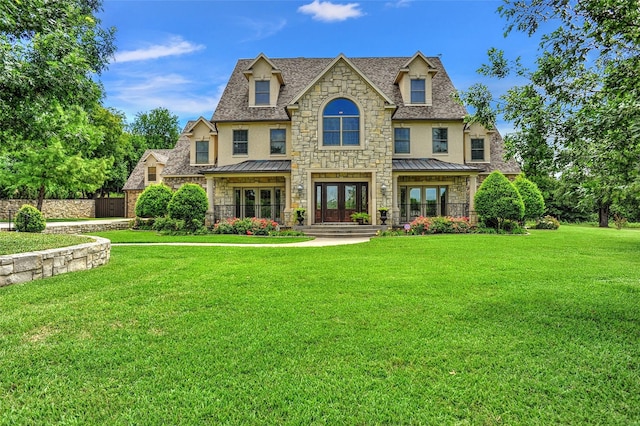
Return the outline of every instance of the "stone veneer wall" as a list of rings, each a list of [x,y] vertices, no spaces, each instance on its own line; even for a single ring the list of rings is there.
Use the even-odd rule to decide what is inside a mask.
[[[103,224],[94,224],[90,221],[82,224],[71,225],[49,226],[42,233],[51,234],[82,234],[86,233],[129,229],[129,221],[120,221]]]
[[[385,108],[385,99],[343,61],[338,61],[299,101],[299,110],[292,110],[292,150],[291,179],[292,187],[302,184],[304,188],[302,196],[292,193],[292,207],[302,206],[311,211],[313,199],[313,188],[308,188],[308,179],[313,172],[323,171],[356,172],[360,170],[375,173],[375,182],[370,182],[374,205],[370,206],[372,212],[380,206],[391,205],[390,190],[384,199],[379,188],[384,183],[388,188],[392,188],[392,131],[391,110]],[[359,108],[362,119],[361,136],[361,145],[352,149],[344,148],[334,149],[322,147],[322,133],[320,122],[323,109],[327,102],[338,97],[346,97],[355,101]]]
[[[69,247],[9,255],[0,256],[0,286],[21,283],[66,273],[91,269],[109,263],[111,243],[108,239],[93,237],[96,241]]]
[[[66,199],[62,200],[52,199],[44,199],[42,212],[45,218],[91,218],[95,217],[95,200],[91,199]],[[38,205],[36,200],[16,199],[0,199],[0,218],[4,219],[8,219],[9,214],[9,210],[13,210],[13,216],[25,203],[34,206]]]

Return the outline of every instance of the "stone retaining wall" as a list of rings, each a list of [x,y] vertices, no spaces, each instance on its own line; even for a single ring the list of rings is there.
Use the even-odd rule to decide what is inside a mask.
[[[43,207],[42,212],[45,218],[91,218],[95,217],[95,200],[91,199],[70,199],[62,200],[46,199],[43,203]],[[0,218],[7,220],[9,215],[9,210],[13,211],[12,215],[15,216],[16,212],[25,204],[36,206],[37,200],[17,199],[0,199]]]
[[[88,221],[87,223],[71,225],[56,224],[55,226],[48,226],[42,233],[53,234],[82,234],[96,232],[118,230],[125,230],[129,228],[129,222],[127,221],[116,222],[105,224],[95,224]]]
[[[95,237],[95,242],[87,243],[68,247],[18,254],[0,256],[0,287],[12,284],[16,284],[53,276],[69,272],[73,272],[91,269],[109,263],[111,243],[108,239]]]

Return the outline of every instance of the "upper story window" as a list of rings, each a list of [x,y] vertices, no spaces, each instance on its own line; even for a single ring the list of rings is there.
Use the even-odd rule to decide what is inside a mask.
[[[439,154],[448,153],[448,128],[432,128],[433,154]]]
[[[195,141],[195,160],[196,164],[207,164],[209,161],[209,141]]]
[[[426,86],[425,79],[411,79],[411,104],[422,104],[426,103]]]
[[[157,176],[156,167],[154,166],[150,167],[148,167],[147,172],[147,180],[150,182],[155,182],[157,178]]]
[[[270,105],[270,80],[255,80],[255,105]]]
[[[471,161],[485,161],[484,139],[480,138],[476,139],[474,137],[471,141]]]
[[[410,153],[410,128],[394,128],[394,154],[406,154]]]
[[[356,104],[350,100],[343,98],[338,98],[328,103],[324,109],[323,114],[323,146],[356,146],[360,144],[360,117],[359,110]]]
[[[248,130],[233,130],[233,155],[248,155]]]
[[[270,154],[286,154],[286,129],[270,129]]]

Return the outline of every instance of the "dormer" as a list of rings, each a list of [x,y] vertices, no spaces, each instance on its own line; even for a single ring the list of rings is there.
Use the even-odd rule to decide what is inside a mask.
[[[243,72],[249,83],[249,107],[272,107],[276,106],[280,89],[284,82],[281,71],[277,69],[273,63],[262,52],[250,65],[247,69]]]
[[[194,166],[211,165],[215,165],[217,160],[217,137],[218,133],[215,125],[201,116],[198,120],[189,123],[185,130],[185,135],[189,138],[190,144],[190,165]]]
[[[147,187],[148,185],[162,183],[162,177],[161,175],[167,160],[167,156],[165,153],[155,152],[152,149],[142,160],[144,167],[144,186]]]
[[[437,72],[436,68],[421,52],[417,52],[399,71],[394,82],[398,85],[403,99],[403,103],[407,106],[432,106],[432,78]]]

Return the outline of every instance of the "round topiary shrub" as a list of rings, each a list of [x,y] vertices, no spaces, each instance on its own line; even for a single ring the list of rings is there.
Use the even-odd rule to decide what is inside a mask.
[[[170,201],[172,199],[173,193],[169,187],[163,184],[154,184],[147,187],[138,198],[135,207],[135,213],[137,217],[149,218],[162,217],[167,214],[167,208]]]
[[[474,198],[476,211],[485,224],[495,224],[497,230],[501,230],[504,222],[508,220],[520,221],[523,217],[525,208],[521,197],[514,185],[499,171],[494,171],[485,179],[479,188]]]
[[[519,175],[514,181],[513,184],[518,191],[523,201],[525,208],[524,219],[537,220],[544,214],[545,208],[545,204],[543,196],[537,185],[533,182],[527,179],[523,175]]]
[[[36,207],[24,204],[18,211],[15,218],[15,226],[17,231],[21,232],[40,233],[46,228],[46,222],[44,217],[40,211]]]
[[[170,218],[184,221],[186,229],[193,231],[197,230],[203,226],[208,206],[207,195],[203,188],[196,184],[186,183],[176,191],[168,205],[168,213]]]

